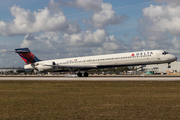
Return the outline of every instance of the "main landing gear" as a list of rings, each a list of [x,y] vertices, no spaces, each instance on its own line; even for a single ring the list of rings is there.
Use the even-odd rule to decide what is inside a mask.
[[[80,73],[77,73],[77,75],[78,77],[82,77],[82,73],[78,72]],[[84,73],[84,77],[88,77],[89,74],[86,72]]]
[[[82,77],[82,73],[78,72],[80,73],[77,73],[78,78],[79,77]]]
[[[86,72],[84,73],[84,77],[88,77],[89,74]]]

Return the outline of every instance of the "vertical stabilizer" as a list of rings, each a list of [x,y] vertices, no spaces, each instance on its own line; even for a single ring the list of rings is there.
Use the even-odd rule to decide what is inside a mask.
[[[20,49],[15,49],[15,52],[19,54],[20,56],[25,62],[27,64],[36,63],[34,62],[42,61],[40,60],[36,57],[36,56],[32,54],[28,48],[18,48]]]

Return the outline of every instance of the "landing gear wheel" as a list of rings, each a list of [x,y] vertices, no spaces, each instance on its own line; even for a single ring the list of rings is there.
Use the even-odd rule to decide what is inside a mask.
[[[84,77],[88,77],[89,74],[86,72],[84,73]]]
[[[77,75],[78,77],[82,77],[82,73],[78,73]]]
[[[169,62],[168,64],[168,68],[171,68],[171,66]]]

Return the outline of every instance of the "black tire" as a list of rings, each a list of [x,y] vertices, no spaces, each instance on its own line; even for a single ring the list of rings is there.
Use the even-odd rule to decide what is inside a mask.
[[[78,73],[77,75],[78,77],[82,77],[82,73]]]
[[[84,73],[84,77],[88,77],[89,74],[86,72]]]

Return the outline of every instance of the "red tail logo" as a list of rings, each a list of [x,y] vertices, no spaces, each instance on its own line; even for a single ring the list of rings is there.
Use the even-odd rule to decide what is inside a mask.
[[[18,48],[20,49],[15,49],[16,51],[16,53],[18,53],[22,59],[23,59],[26,64],[30,64],[35,62],[40,61],[36,56],[32,54],[28,48]]]

